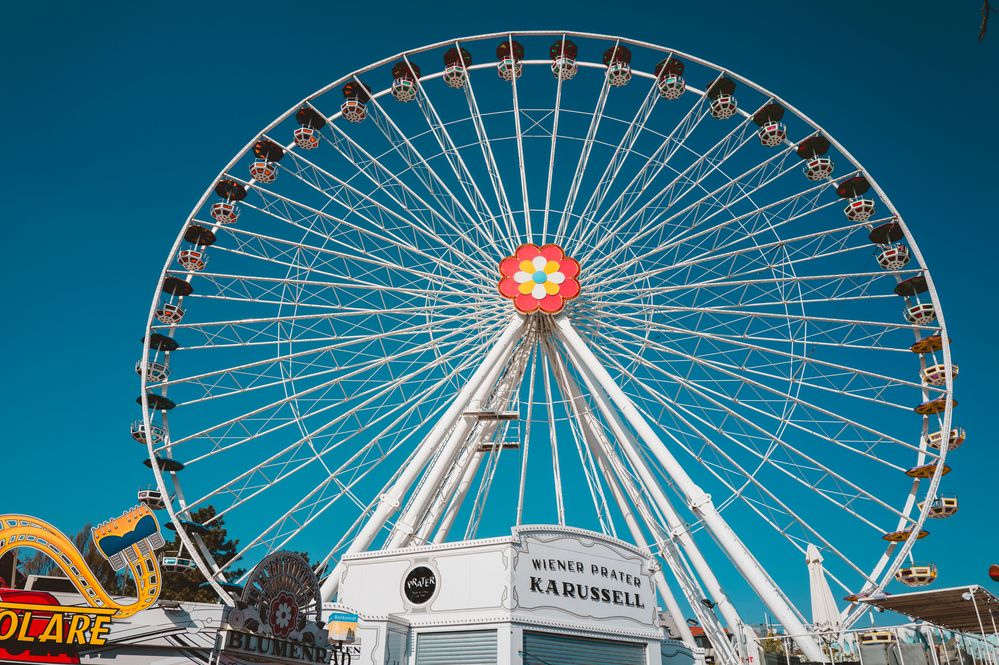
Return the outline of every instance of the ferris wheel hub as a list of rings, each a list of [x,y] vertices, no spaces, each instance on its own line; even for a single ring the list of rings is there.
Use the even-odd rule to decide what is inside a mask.
[[[530,242],[519,246],[513,256],[508,256],[499,263],[499,270],[501,277],[498,288],[501,295],[512,300],[514,306],[519,313],[528,314],[539,311],[553,315],[563,310],[566,302],[577,297],[580,292],[580,265],[575,259],[568,257],[560,246],[555,244],[536,245]]]

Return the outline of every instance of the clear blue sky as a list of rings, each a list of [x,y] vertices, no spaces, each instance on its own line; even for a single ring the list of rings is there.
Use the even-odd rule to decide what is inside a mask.
[[[222,166],[264,125],[304,96],[350,70],[404,49],[454,36],[516,29],[567,29],[625,35],[670,46],[730,68],[785,97],[836,136],[878,180],[905,217],[937,282],[959,367],[957,422],[968,429],[969,441],[955,455],[944,489],[961,494],[960,516],[938,526],[919,552],[941,565],[940,585],[985,582],[988,563],[999,562],[999,523],[995,511],[995,379],[997,375],[995,270],[997,115],[999,103],[999,16],[986,43],[977,44],[979,0],[948,2],[772,2],[480,3],[238,3],[6,3],[0,13],[0,48],[3,60],[0,110],[7,133],[2,201],[8,275],[3,293],[2,363],[3,479],[0,483],[0,512],[25,512],[49,519],[67,532],[122,512],[149,481],[141,449],[127,434],[139,388],[133,369],[151,296],[165,256],[193,203]]]

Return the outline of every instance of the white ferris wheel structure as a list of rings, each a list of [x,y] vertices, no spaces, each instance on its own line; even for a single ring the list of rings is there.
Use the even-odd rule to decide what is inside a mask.
[[[307,551],[324,580],[323,600],[337,596],[338,563],[345,554],[500,535],[519,524],[554,523],[605,532],[649,551],[662,566],[655,580],[661,603],[689,638],[685,616],[695,616],[727,663],[740,660],[724,633],[747,623],[728,587],[749,588],[813,661],[823,659],[798,589],[809,544],[821,550],[829,582],[845,596],[841,625],[850,626],[866,609],[857,600],[894,584],[925,585],[937,570],[912,556],[929,519],[953,516],[957,498],[939,492],[947,455],[965,440],[952,418],[955,367],[934,283],[906,224],[872,176],[829,134],[783,99],[729,70],[655,44],[595,34],[527,31],[460,38],[406,51],[349,74],[297,103],[240,150],[198,201],[167,257],[151,307],[140,363],[142,417],[132,425],[132,436],[145,445],[156,483],[143,500],[168,512],[186,550],[172,564],[198,567],[226,603],[243,570],[280,548]],[[236,556],[217,562],[201,536],[219,518],[239,541]]]

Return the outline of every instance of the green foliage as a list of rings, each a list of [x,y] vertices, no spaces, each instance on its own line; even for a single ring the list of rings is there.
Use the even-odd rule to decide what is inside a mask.
[[[218,602],[218,596],[212,588],[201,588],[206,581],[199,570],[180,572],[163,572],[163,587],[160,598],[182,601]],[[224,518],[220,517],[209,523],[216,515],[216,509],[210,505],[191,513],[191,521],[207,525],[209,531],[200,537],[217,564],[221,565],[231,559],[237,552],[238,540],[228,539],[224,523]],[[171,556],[178,555],[190,559],[190,555],[183,551],[179,536],[175,533],[173,537],[161,552]],[[228,569],[227,578],[234,579],[243,574],[246,569]]]

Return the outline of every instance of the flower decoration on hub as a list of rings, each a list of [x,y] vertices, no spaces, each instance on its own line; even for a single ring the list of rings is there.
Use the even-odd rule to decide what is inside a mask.
[[[499,265],[500,273],[499,292],[505,297],[510,298],[518,311],[526,315],[539,310],[552,314],[560,312],[567,301],[577,297],[580,292],[579,276],[580,268],[578,261],[566,256],[562,248],[554,244],[547,244],[540,247],[534,244],[524,244],[519,247],[513,256],[505,258]]]

